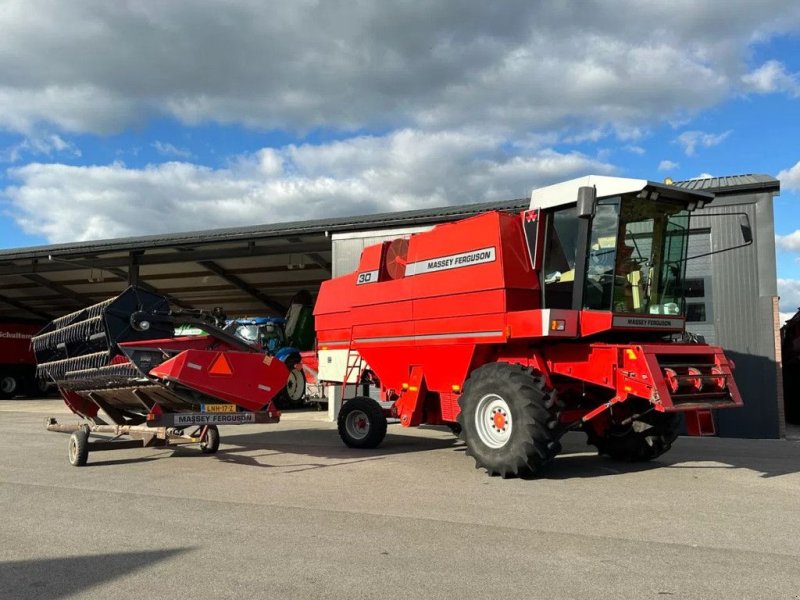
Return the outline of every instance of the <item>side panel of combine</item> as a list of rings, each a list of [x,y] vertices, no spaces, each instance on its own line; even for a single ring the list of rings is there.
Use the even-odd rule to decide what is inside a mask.
[[[365,249],[357,272],[324,283],[315,310],[320,349],[347,348],[358,351],[378,374],[384,387],[399,390],[409,382],[415,367],[424,371],[427,390],[451,394],[454,386],[461,386],[477,357],[483,355],[478,347],[507,342],[506,316],[509,311],[538,308],[540,300],[539,284],[528,259],[519,216],[491,212],[453,224],[439,225],[429,232],[413,235],[406,243],[388,242]]]

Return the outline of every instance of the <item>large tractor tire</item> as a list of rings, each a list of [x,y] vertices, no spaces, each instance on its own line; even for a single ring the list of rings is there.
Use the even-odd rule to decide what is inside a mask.
[[[523,366],[505,363],[490,363],[473,370],[466,382],[459,402],[461,409],[458,422],[462,429],[461,436],[467,444],[466,452],[475,459],[476,468],[483,468],[492,476],[499,475],[503,478],[534,475],[561,451],[556,392],[548,389],[542,378]]]
[[[342,440],[348,447],[366,449],[376,448],[384,440],[387,430],[387,419],[380,405],[373,399],[366,397],[356,397],[345,402],[340,410],[337,422],[338,432]]]
[[[605,455],[615,460],[627,462],[642,462],[654,459],[668,451],[677,437],[681,421],[679,414],[658,412],[654,410],[650,411],[636,418],[627,425],[612,424],[604,433],[598,434],[591,426],[587,426],[588,444],[596,446],[600,455]]]

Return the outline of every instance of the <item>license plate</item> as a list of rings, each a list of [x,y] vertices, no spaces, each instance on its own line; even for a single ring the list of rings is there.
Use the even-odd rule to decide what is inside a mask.
[[[203,412],[212,413],[232,413],[237,412],[236,406],[233,404],[229,404],[226,403],[222,404],[205,404],[203,408]]]

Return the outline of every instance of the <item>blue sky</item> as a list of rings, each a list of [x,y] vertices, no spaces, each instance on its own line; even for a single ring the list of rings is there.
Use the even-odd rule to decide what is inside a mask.
[[[515,0],[500,3],[328,1],[217,3],[203,0],[135,5],[101,2],[6,1],[0,21],[0,248],[417,208],[528,196],[533,188],[592,172],[654,179],[762,173],[780,177],[783,191],[774,203],[781,310],[789,314],[800,304],[800,145],[800,5],[795,0],[619,2],[543,3]]]

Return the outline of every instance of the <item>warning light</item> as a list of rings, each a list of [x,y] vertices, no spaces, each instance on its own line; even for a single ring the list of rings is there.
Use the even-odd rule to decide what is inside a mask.
[[[232,369],[229,362],[224,353],[220,353],[209,369],[208,373],[215,375],[232,375]]]

